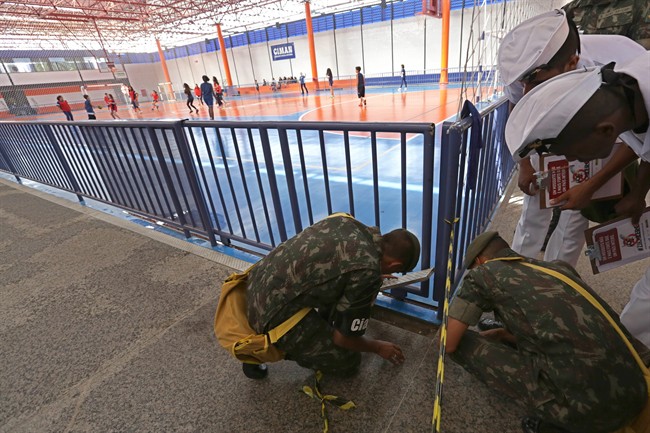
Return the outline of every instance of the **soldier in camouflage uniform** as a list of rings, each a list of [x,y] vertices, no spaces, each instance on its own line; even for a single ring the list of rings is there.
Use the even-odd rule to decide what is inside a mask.
[[[251,270],[247,283],[248,317],[251,327],[258,332],[266,333],[306,306],[314,308],[291,330],[277,342],[276,346],[286,353],[286,357],[304,367],[340,376],[348,376],[357,372],[361,359],[360,352],[373,352],[395,364],[400,364],[404,359],[401,349],[393,343],[363,337],[369,322],[371,308],[382,284],[382,275],[412,271],[419,259],[420,245],[415,235],[401,228],[382,236],[378,229],[367,227],[346,214],[336,214],[317,223],[277,247]],[[244,363],[244,371],[252,368]]]
[[[650,2],[646,0],[575,0],[563,7],[567,14],[578,26],[584,34],[614,34],[626,36],[643,45],[645,49],[650,49]]]
[[[497,232],[486,232],[475,239],[468,249],[466,261],[470,269],[450,306],[446,349],[453,360],[490,387],[524,405],[530,415],[521,422],[525,432],[609,433],[628,423],[639,414],[648,396],[643,375],[631,353],[618,333],[608,321],[591,303],[568,284],[539,270],[526,267],[521,262],[528,262],[560,272],[577,282],[594,296],[617,322],[619,316],[583,282],[573,268],[561,261],[545,262],[522,257],[510,249]],[[503,320],[505,328],[477,333],[466,329],[477,324],[482,312],[493,311]],[[629,335],[623,326],[618,323],[631,341],[641,349],[646,349]],[[512,261],[492,260],[497,258],[508,258]]]

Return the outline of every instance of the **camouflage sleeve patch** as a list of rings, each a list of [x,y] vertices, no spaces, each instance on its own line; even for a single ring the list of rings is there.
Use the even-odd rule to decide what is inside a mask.
[[[370,316],[371,306],[370,303],[367,307],[354,309],[343,312],[335,312],[333,324],[335,329],[347,336],[360,336],[364,335],[367,328]]]
[[[470,326],[473,326],[477,324],[483,312],[479,307],[461,298],[454,298],[451,303],[449,309],[449,317],[456,319]]]

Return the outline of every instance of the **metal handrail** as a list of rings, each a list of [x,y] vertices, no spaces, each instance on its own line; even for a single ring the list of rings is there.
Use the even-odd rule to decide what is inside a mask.
[[[481,110],[486,145],[480,156],[484,175],[478,180],[477,192],[467,192],[464,183],[469,122],[465,120],[444,123],[441,147],[434,146],[435,125],[428,123],[162,120],[0,122],[0,170],[77,194],[79,200],[91,198],[164,223],[181,231],[188,237],[194,234],[207,237],[214,246],[217,241],[264,253],[331,212],[344,211],[354,214],[366,224],[380,226],[383,230],[401,226],[418,233],[422,242],[421,268],[436,266],[433,288],[430,283],[392,293],[400,299],[434,308],[444,288],[445,266],[440,264],[448,247],[444,219],[463,213],[453,260],[456,270],[468,238],[484,227],[512,167],[504,158],[502,134],[507,107],[504,98]]]

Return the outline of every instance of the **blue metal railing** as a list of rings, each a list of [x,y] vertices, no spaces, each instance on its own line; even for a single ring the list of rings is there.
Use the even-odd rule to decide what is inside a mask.
[[[451,280],[454,289],[465,270],[462,263],[467,247],[474,238],[485,230],[505,190],[514,170],[515,164],[505,143],[504,132],[508,114],[508,102],[503,98],[481,112],[480,134],[483,144],[475,161],[469,162],[470,147],[477,143],[471,143],[472,121],[468,118],[455,122],[445,122],[442,128],[441,175],[448,187],[441,191],[440,206],[436,225],[439,231],[436,247],[435,269],[445,269],[449,258],[448,250],[452,225],[447,222],[459,218],[456,228],[453,251]],[[437,272],[434,276],[434,301],[443,302],[446,274]],[[472,163],[476,164],[477,177],[474,186],[468,181],[469,168]]]
[[[433,291],[428,283],[391,293],[394,297],[428,308],[435,308],[444,289],[449,229],[444,219],[461,216],[454,262],[456,270],[468,241],[484,228],[503,191],[514,166],[502,139],[508,105],[501,102],[483,112],[482,132],[485,145],[480,153],[478,186],[470,191],[464,187],[468,143],[466,122],[444,125],[442,145],[437,151],[434,145],[435,125],[420,123],[263,122],[231,121],[158,121],[0,122],[0,170],[77,194],[80,201],[88,197],[164,223],[181,231],[188,237],[194,234],[206,236],[214,246],[217,241],[263,254],[315,222],[334,212],[349,212],[365,224],[377,226],[384,232],[397,227],[407,228],[417,234],[422,244],[421,268],[436,266]]]

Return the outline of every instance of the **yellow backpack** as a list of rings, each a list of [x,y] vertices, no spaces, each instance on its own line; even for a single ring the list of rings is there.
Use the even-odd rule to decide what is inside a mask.
[[[229,276],[222,286],[220,297],[214,321],[214,332],[221,346],[228,350],[230,354],[240,361],[252,364],[276,362],[284,359],[285,354],[274,345],[277,341],[297,324],[312,308],[307,307],[302,309],[284,322],[266,334],[259,334],[252,329],[247,319],[247,306],[246,285],[249,272],[252,268],[240,274],[236,273]]]

